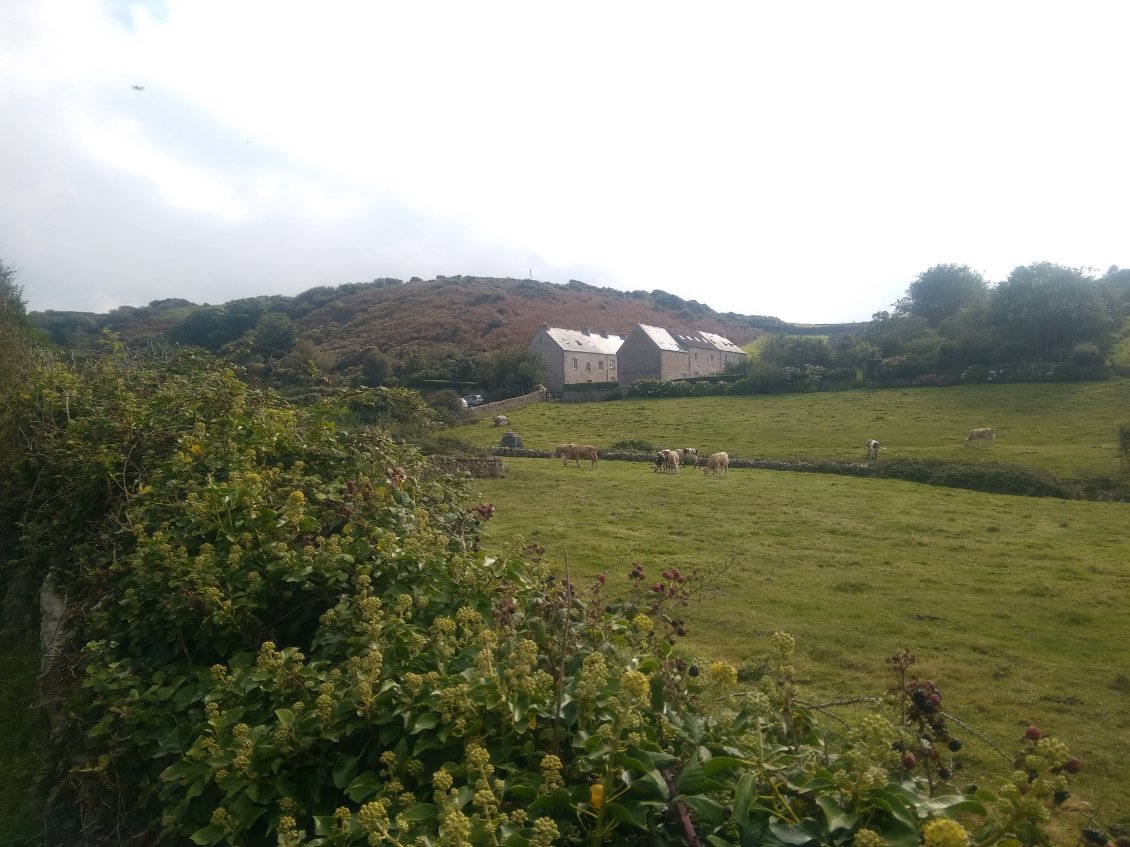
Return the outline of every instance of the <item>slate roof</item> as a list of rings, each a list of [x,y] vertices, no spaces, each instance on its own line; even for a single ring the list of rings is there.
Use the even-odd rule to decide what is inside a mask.
[[[591,331],[587,334],[580,331],[561,328],[549,327],[544,331],[563,349],[580,352],[615,355],[625,340],[620,336],[611,333],[606,336]]]
[[[652,326],[639,324],[641,330],[646,333],[659,349],[669,351],[685,351],[690,347],[705,347],[725,352],[744,354],[742,349],[722,336],[712,333],[697,331],[690,332],[680,331],[674,331]]]

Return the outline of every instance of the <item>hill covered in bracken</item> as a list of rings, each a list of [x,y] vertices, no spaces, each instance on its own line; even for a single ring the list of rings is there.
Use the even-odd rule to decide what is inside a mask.
[[[469,277],[451,277],[375,287],[337,298],[296,321],[302,335],[336,357],[347,357],[352,350],[376,347],[397,356],[418,345],[454,345],[470,351],[525,347],[542,323],[571,328],[589,327],[593,331],[626,335],[637,323],[702,330],[723,334],[740,344],[753,340],[766,326],[781,323],[773,319],[717,313],[707,306],[658,291],[624,292],[573,281],[563,286],[530,280]]]
[[[382,277],[371,282],[317,287],[292,297],[277,295],[239,299],[216,305],[173,299],[155,301],[144,307],[123,306],[106,314],[52,311],[31,314],[33,322],[64,347],[87,347],[109,329],[128,343],[160,339],[203,345],[216,350],[239,339],[270,313],[282,314],[291,320],[299,338],[311,342],[324,357],[346,363],[374,349],[398,358],[420,348],[451,347],[470,353],[525,347],[541,323],[624,335],[638,323],[715,332],[743,345],[765,330],[786,328],[779,318],[720,313],[706,305],[658,290],[626,292],[574,281],[561,285],[526,279],[449,276],[426,281],[416,278],[408,282]]]

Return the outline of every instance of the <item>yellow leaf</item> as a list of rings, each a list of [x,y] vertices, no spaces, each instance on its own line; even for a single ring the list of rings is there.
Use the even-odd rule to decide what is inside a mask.
[[[600,809],[603,803],[604,795],[604,785],[601,783],[594,783],[590,789],[590,801],[593,807],[598,810]]]

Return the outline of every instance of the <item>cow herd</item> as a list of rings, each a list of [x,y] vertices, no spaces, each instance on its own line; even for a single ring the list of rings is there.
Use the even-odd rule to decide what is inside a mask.
[[[656,453],[653,468],[653,472],[679,473],[681,468],[686,466],[699,467],[702,462],[704,475],[724,473],[728,472],[729,462],[729,455],[725,452],[717,452],[704,459],[700,457],[697,448],[685,448],[662,449]]]
[[[705,475],[727,474],[730,463],[729,454],[723,451],[714,453],[705,459],[701,458],[697,448],[682,447],[673,449],[662,449],[657,452],[654,459],[653,472],[678,474],[683,467],[702,467]],[[598,461],[598,450],[594,445],[559,444],[552,453],[552,458],[563,458],[563,467],[573,460],[579,469],[581,459],[590,460],[590,468],[596,468]],[[994,430],[988,426],[970,430],[963,442],[966,446],[975,443],[992,443],[995,436]],[[869,439],[865,445],[867,458],[872,461],[877,460],[881,445],[877,439]]]

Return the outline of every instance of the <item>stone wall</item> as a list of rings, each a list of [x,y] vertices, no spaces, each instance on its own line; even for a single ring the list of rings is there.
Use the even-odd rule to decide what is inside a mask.
[[[470,412],[477,418],[490,417],[515,409],[521,408],[535,403],[544,402],[550,399],[548,390],[543,387],[528,394],[485,404],[471,408]]]
[[[429,475],[455,474],[464,472],[475,478],[500,478],[506,475],[502,460],[497,456],[479,457],[428,456]]]

